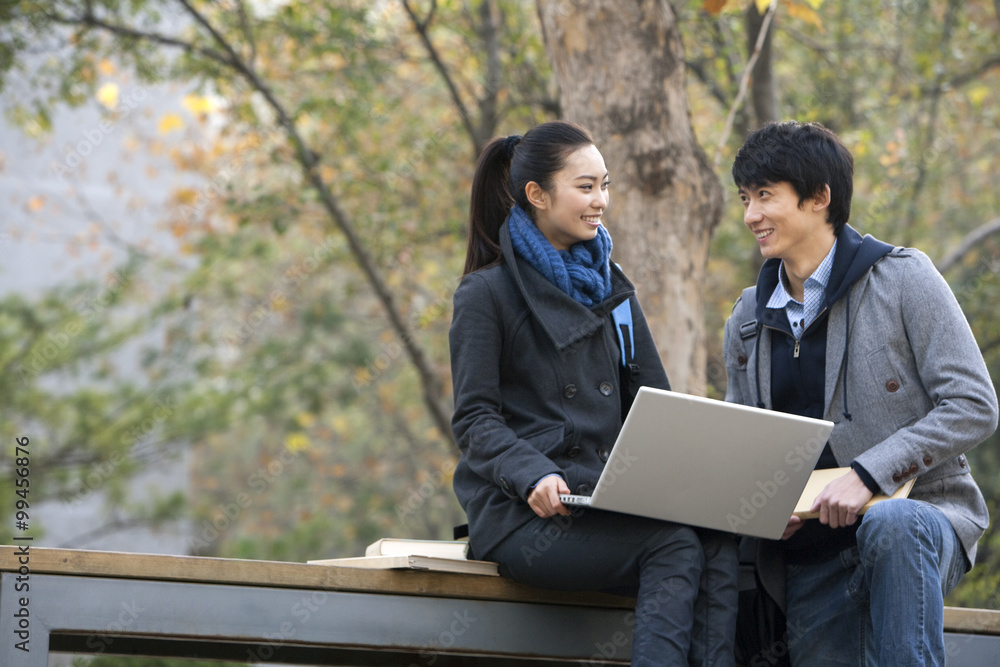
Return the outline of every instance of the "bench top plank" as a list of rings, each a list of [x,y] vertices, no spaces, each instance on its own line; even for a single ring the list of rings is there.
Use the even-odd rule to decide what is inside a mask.
[[[102,551],[31,547],[28,567],[32,573],[140,579],[309,589],[458,598],[631,609],[636,602],[632,598],[601,593],[552,591],[525,586],[501,577],[412,570],[375,570],[286,562]],[[17,571],[21,565],[18,560],[18,547],[0,545],[0,571]]]
[[[946,632],[1000,636],[1000,611],[995,610],[953,607],[944,607],[944,628]]]
[[[631,609],[635,603],[633,598],[599,593],[552,591],[525,586],[501,577],[409,570],[372,570],[288,562],[32,547],[28,565],[31,573],[209,583],[440,597]],[[943,610],[945,631],[1000,636],[1000,611],[947,607]],[[16,572],[21,566],[18,547],[0,545],[0,571]]]

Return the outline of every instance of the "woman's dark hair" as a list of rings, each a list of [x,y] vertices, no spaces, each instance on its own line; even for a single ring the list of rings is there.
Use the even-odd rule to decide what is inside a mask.
[[[830,185],[831,199],[828,211],[828,219],[837,235],[849,219],[853,189],[853,157],[836,135],[821,124],[789,121],[769,123],[750,134],[736,155],[732,171],[735,184],[741,188],[750,188],[787,181],[799,195],[799,206],[808,198],[819,194],[825,185]]]
[[[545,190],[551,190],[553,176],[565,166],[567,157],[576,150],[594,143],[588,131],[576,124],[563,121],[554,121],[541,124],[531,129],[522,138],[516,135],[495,139],[484,149],[479,158],[473,179],[470,204],[468,244],[464,275],[500,261],[499,230],[515,202],[533,217],[533,210],[527,199],[525,188],[528,183],[534,181]]]

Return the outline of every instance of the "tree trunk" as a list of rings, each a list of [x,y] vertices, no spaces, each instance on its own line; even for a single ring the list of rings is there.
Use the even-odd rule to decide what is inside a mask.
[[[756,129],[769,122],[779,120],[778,107],[772,63],[772,42],[775,29],[773,22],[766,37],[753,70],[751,89],[751,96],[756,124],[752,129]],[[763,22],[764,15],[758,11],[756,3],[750,3],[745,12],[745,24],[747,35],[746,44],[748,57],[753,53]]]
[[[779,120],[778,105],[772,58],[772,43],[775,30],[773,19],[753,70],[751,89],[751,96],[755,125],[750,129],[755,130],[770,122]],[[751,58],[763,24],[764,14],[759,12],[756,3],[749,3],[745,13],[745,26],[747,34],[746,45],[747,58]],[[761,253],[754,252],[751,257],[751,275],[757,276],[765,261]]]
[[[615,243],[613,257],[637,286],[638,294],[674,390],[703,395],[706,387],[703,286],[711,233],[721,217],[721,187],[694,135],[685,90],[685,70],[682,43],[674,11],[667,0],[644,0],[626,3],[608,0],[579,3],[568,0],[537,0],[547,48],[560,88],[560,100],[564,119],[577,122],[590,129],[611,173],[611,205],[605,220]]]

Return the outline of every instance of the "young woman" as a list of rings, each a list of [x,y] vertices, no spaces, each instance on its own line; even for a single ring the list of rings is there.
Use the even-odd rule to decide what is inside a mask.
[[[472,185],[469,238],[465,274],[455,294],[450,343],[455,402],[453,429],[462,453],[453,485],[470,523],[470,549],[474,557],[498,561],[503,575],[530,585],[558,589],[627,591],[637,595],[636,613],[628,618],[633,627],[632,665],[732,664],[737,591],[737,547],[734,537],[644,518],[599,510],[569,510],[559,501],[559,493],[589,494],[596,484],[639,385],[669,388],[668,380],[631,284],[609,257],[613,242],[600,221],[608,205],[608,172],[600,152],[585,129],[563,121],[539,125],[525,135],[496,139],[481,154]],[[628,300],[633,326],[632,357],[625,363],[611,311]]]

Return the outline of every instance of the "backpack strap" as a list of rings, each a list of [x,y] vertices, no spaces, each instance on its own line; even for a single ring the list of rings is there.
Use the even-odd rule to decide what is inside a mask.
[[[744,289],[739,300],[738,300],[733,309],[732,315],[739,324],[739,333],[745,349],[748,355],[751,349],[752,341],[758,334],[758,322],[755,317],[756,305],[756,287],[752,286]]]
[[[619,342],[622,365],[620,369],[620,377],[623,390],[622,394],[623,408],[631,404],[631,399],[637,394],[640,368],[635,362],[634,330],[630,300],[626,299],[612,311],[612,317]]]
[[[626,299],[612,311],[612,316],[619,341],[621,353],[622,364],[627,367],[634,358],[634,338],[632,320],[632,314],[630,300]]]

